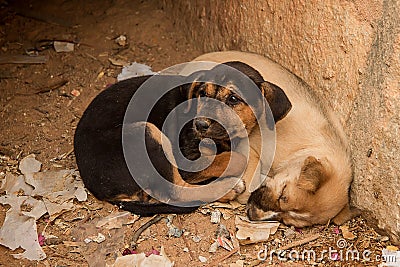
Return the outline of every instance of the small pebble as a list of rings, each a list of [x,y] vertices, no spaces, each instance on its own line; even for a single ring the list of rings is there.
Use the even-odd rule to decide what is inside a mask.
[[[193,237],[192,235],[192,240],[196,243],[200,242],[202,240],[201,237],[200,237],[196,235],[194,235]]]
[[[115,41],[117,44],[121,46],[125,46],[127,43],[127,37],[123,35],[121,35],[115,39]]]
[[[104,235],[100,233],[98,233],[98,235],[96,237],[92,238],[93,241],[97,243],[101,243],[102,242],[106,240],[104,239],[106,239]]]
[[[209,248],[208,252],[211,253],[215,253],[217,250],[219,246],[217,242],[214,242]]]
[[[199,256],[199,258],[200,262],[204,263],[207,262],[207,258],[203,257],[204,256]]]
[[[71,92],[71,96],[72,95],[76,97],[78,97],[80,95],[80,91],[75,89],[74,88]]]
[[[211,223],[215,223],[216,224],[220,222],[221,216],[221,212],[218,210],[214,210],[216,211],[212,211],[211,214]]]

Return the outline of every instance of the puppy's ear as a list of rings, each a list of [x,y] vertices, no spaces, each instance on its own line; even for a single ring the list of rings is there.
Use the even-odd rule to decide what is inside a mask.
[[[333,223],[337,225],[341,225],[347,221],[361,214],[361,212],[359,209],[352,207],[347,203],[343,209],[332,219]]]
[[[312,156],[308,156],[305,160],[301,169],[300,175],[297,184],[298,187],[307,191],[311,193],[315,193],[322,185],[326,181],[328,177],[326,168],[321,161]]]
[[[191,107],[191,103],[192,101],[190,100],[198,89],[201,84],[202,83],[197,81],[199,80],[205,76],[205,71],[197,71],[190,75],[186,78],[187,83],[184,85],[180,87],[181,93],[181,94],[185,95],[188,101],[188,104],[184,112],[187,113],[190,111]]]
[[[284,92],[281,88],[271,83],[264,81],[259,85],[262,93],[266,99],[269,105],[275,121],[276,122],[284,118],[291,109],[292,105],[290,101]]]

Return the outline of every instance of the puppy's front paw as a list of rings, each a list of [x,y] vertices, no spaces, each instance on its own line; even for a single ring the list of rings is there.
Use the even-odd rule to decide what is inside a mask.
[[[235,186],[226,194],[221,198],[217,200],[220,202],[228,202],[234,200],[241,194],[245,191],[246,188],[245,183],[242,179],[239,179]],[[225,178],[223,179],[236,179],[238,178]]]

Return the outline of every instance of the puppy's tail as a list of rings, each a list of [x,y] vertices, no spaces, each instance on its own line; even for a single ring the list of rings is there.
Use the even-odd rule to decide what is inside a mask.
[[[175,206],[164,203],[152,203],[133,201],[118,201],[109,203],[116,205],[120,208],[124,210],[129,211],[135,214],[142,216],[152,216],[156,214],[182,214],[189,213],[195,210],[201,205],[197,203],[184,203],[188,206]]]

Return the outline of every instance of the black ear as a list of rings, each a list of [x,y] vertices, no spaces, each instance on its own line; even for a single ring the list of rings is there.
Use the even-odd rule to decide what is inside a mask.
[[[229,62],[226,62],[222,64],[229,66],[238,70],[250,78],[254,83],[258,85],[262,83],[264,80],[260,73],[257,70],[250,66],[245,63],[238,61],[233,61]]]
[[[264,81],[259,85],[261,90],[269,105],[275,121],[276,122],[284,118],[291,109],[292,105],[290,101],[284,92],[281,88],[271,83]]]
[[[190,100],[198,89],[201,84],[202,84],[200,80],[205,77],[205,71],[197,71],[188,76],[185,81],[185,84],[180,87],[181,94],[185,96],[187,98],[188,102],[187,108],[185,110],[186,114],[190,111],[191,107],[191,103],[192,101]]]

